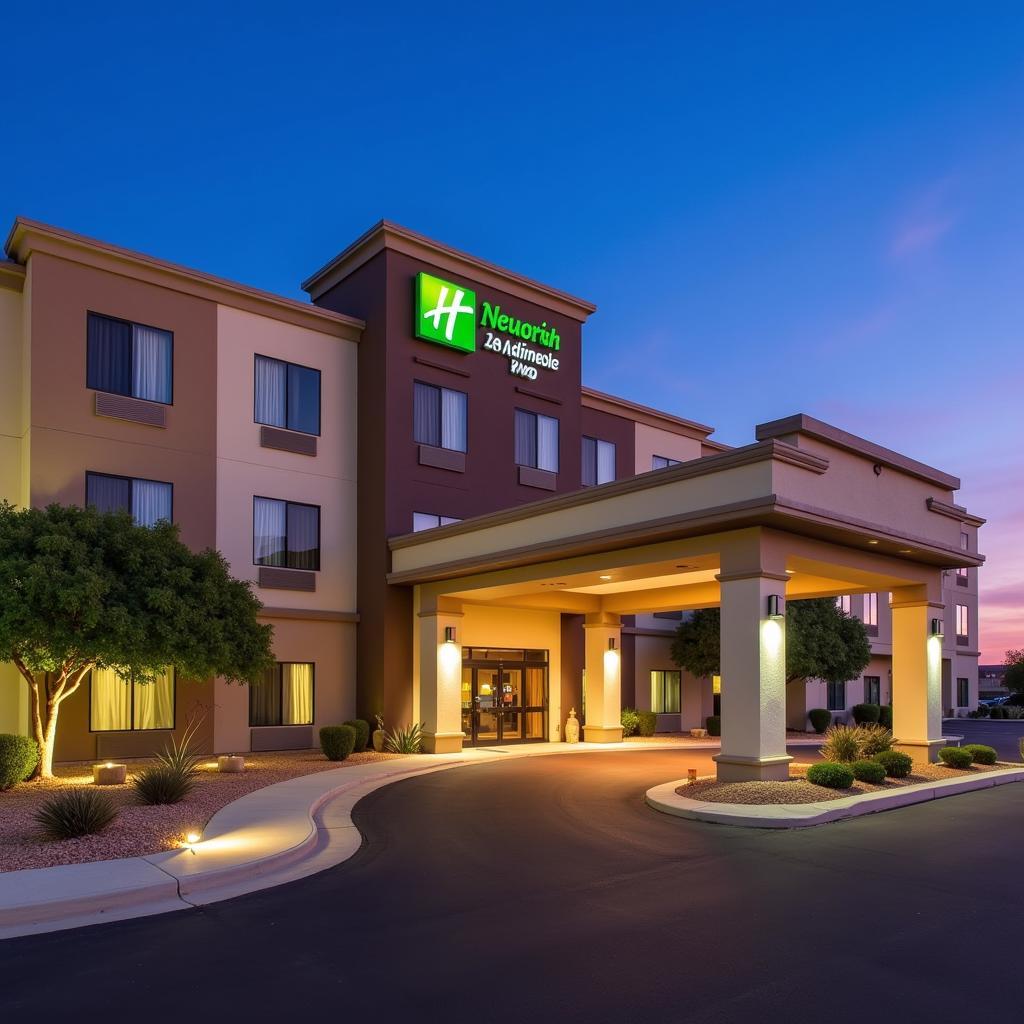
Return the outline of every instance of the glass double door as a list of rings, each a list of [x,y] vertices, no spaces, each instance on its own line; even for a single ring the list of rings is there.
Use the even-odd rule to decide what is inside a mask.
[[[546,738],[547,698],[547,667],[538,665],[494,663],[484,664],[464,662],[462,681],[462,723],[464,743],[468,745],[541,741]]]

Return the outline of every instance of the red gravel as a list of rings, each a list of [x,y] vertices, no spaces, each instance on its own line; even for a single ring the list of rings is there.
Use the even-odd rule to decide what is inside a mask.
[[[246,772],[236,774],[218,773],[215,758],[205,763],[189,796],[179,804],[151,806],[137,804],[132,785],[101,787],[119,807],[118,817],[104,831],[96,835],[61,841],[42,841],[35,837],[34,812],[56,792],[67,787],[92,783],[92,762],[62,765],[55,768],[55,780],[24,783],[0,794],[0,872],[144,855],[176,848],[187,831],[201,830],[217,810],[249,792],[302,775],[403,756],[370,751],[352,755],[342,763],[330,762],[317,750],[304,751],[246,754]],[[129,761],[129,777],[152,760]]]

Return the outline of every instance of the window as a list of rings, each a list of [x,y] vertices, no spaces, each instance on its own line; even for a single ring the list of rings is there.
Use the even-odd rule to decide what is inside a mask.
[[[582,439],[582,486],[589,486],[598,485],[613,481],[616,477],[616,447],[614,443],[585,436]]]
[[[679,460],[657,455],[652,455],[652,470],[656,470],[681,464]]]
[[[969,550],[969,536],[967,532],[961,531],[960,536],[960,545],[962,550],[967,551]]]
[[[957,643],[963,645],[967,644],[969,637],[969,610],[968,605],[956,604],[956,627]]]
[[[456,523],[463,521],[458,518],[418,512],[413,512],[413,532],[418,532],[425,530]]]
[[[872,626],[877,627],[878,623],[878,596],[876,593],[864,594],[864,607],[863,622],[865,626]]]
[[[864,697],[865,703],[881,704],[880,693],[880,676],[865,676],[864,677]]]
[[[837,608],[847,615],[851,615],[852,603],[851,595],[840,595],[835,598]]]
[[[835,683],[829,682],[827,685],[827,710],[832,711],[844,711],[846,708],[846,682]]]
[[[461,392],[416,381],[414,385],[414,438],[417,443],[462,452],[467,451],[467,395]]]
[[[174,728],[175,681],[173,669],[169,668],[149,682],[120,676],[112,669],[92,669],[90,701],[90,731],[124,731],[169,730]]]
[[[254,418],[257,423],[314,435],[320,435],[321,374],[318,370],[259,355],[255,355]]]
[[[172,521],[172,483],[86,472],[86,504],[93,506],[100,512],[127,511],[131,513],[136,524],[151,527],[161,520]]]
[[[668,611],[666,612],[657,612],[653,613],[653,618],[666,619],[676,621],[682,621],[683,617],[683,611]]]
[[[957,707],[965,707],[969,706],[969,678],[957,677]]]
[[[277,663],[266,671],[259,681],[249,686],[249,723],[251,727],[312,724],[314,717],[314,663]]]
[[[559,421],[554,418],[519,409],[515,409],[515,461],[517,465],[539,469],[554,473],[558,472]]]
[[[165,404],[172,403],[172,386],[173,336],[170,332],[89,312],[87,320],[87,388]]]
[[[316,571],[320,570],[320,508],[316,506],[256,496],[254,501],[253,537],[254,545],[253,564]]]
[[[680,707],[681,673],[677,670],[651,670],[651,709],[656,713],[679,713]]]

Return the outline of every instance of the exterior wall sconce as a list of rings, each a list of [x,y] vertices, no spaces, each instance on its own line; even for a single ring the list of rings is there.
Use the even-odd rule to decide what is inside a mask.
[[[944,635],[943,619],[936,617],[931,619],[930,628],[930,636],[942,639]]]
[[[782,608],[782,599],[780,595],[774,594],[768,595],[767,602],[767,610],[768,618],[775,620],[781,620],[785,617]]]
[[[445,626],[445,643],[449,643],[454,644],[456,641],[456,626]]]
[[[613,637],[609,637],[608,642],[608,651],[616,651],[616,639]]]

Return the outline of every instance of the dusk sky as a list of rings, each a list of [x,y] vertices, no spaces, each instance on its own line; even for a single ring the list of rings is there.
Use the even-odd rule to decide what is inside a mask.
[[[982,663],[1001,662],[1006,647],[1024,647],[1024,352],[1024,12],[1019,4],[715,4],[647,6],[544,5],[234,5],[212,16],[205,5],[173,4],[162,17],[139,5],[7,4],[0,23],[7,63],[0,212],[3,229],[19,214],[298,298],[300,281],[382,216],[596,302],[598,310],[585,329],[584,383],[715,426],[717,439],[736,445],[751,442],[755,423],[802,411],[963,477],[959,500],[990,521],[982,532]]]

